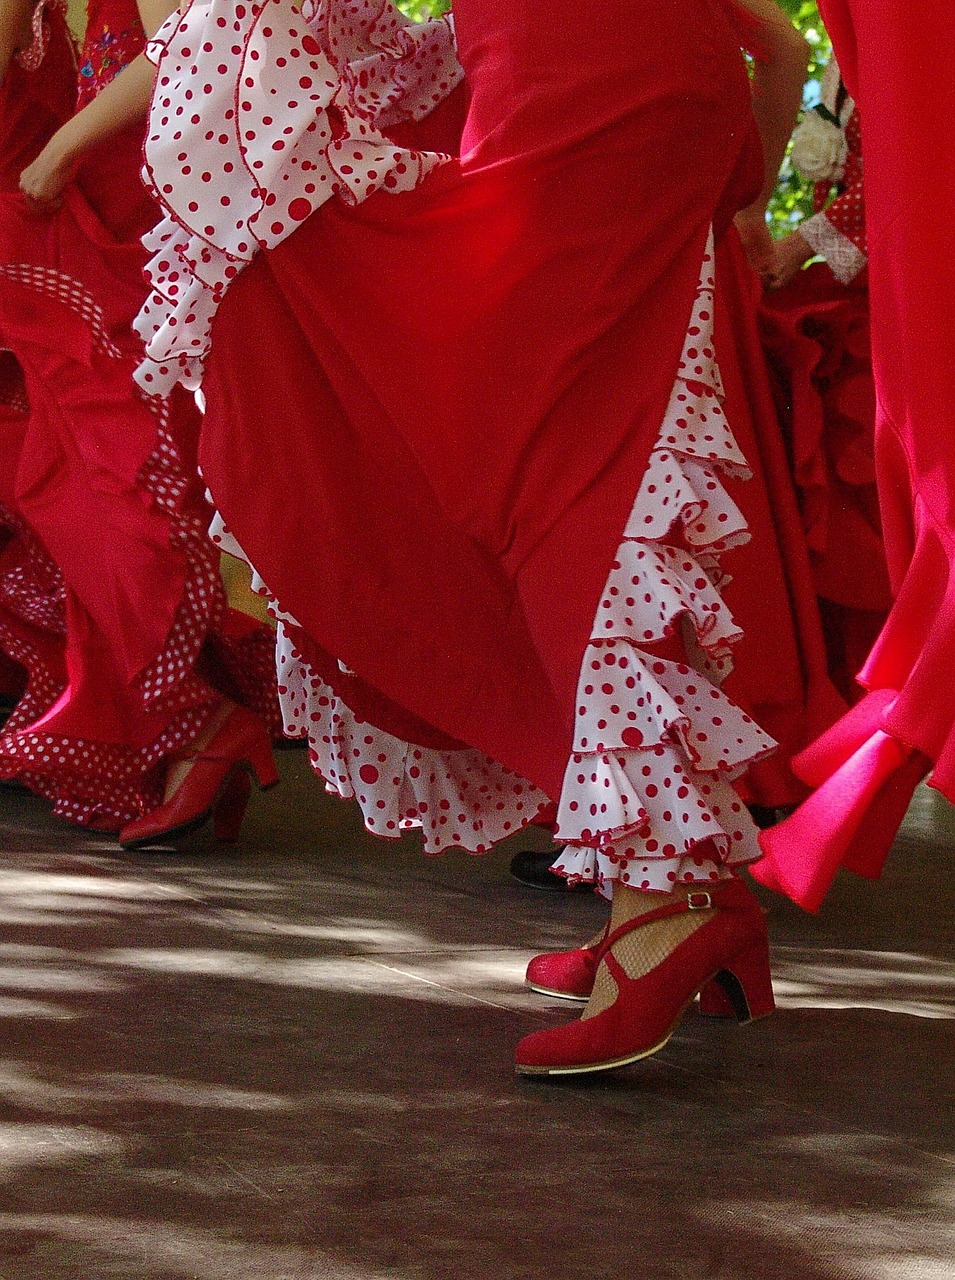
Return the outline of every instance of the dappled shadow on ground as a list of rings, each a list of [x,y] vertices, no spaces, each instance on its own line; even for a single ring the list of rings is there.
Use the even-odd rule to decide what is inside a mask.
[[[955,1243],[955,1125],[951,1095],[955,1005],[947,860],[917,831],[881,889],[845,882],[818,920],[774,904],[779,1015],[743,1030],[690,1016],[659,1058],[598,1080],[555,1085],[518,1083],[510,1067],[513,1042],[526,1031],[573,1015],[573,1009],[526,994],[519,982],[528,953],[542,946],[567,945],[593,931],[601,909],[586,897],[534,894],[507,881],[505,854],[487,862],[426,862],[410,840],[384,848],[366,840],[345,811],[294,779],[258,810],[240,854],[224,859],[197,838],[180,857],[128,858],[104,842],[52,825],[37,802],[0,795],[0,1279],[5,1280],[379,1280],[431,1280],[476,1275],[502,1280],[638,1277],[642,1280],[951,1280]]]

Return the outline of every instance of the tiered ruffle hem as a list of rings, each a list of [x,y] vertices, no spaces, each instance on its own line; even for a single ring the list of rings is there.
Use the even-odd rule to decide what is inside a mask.
[[[58,570],[29,531],[10,510],[0,503],[0,649],[26,672],[25,687],[12,712],[3,724],[3,732],[7,734],[22,730],[45,714],[62,694],[66,681],[64,654],[65,628],[63,586]]]
[[[733,875],[733,868],[760,858],[756,828],[731,784],[750,764],[774,748],[774,742],[719,690],[718,683],[731,669],[731,647],[740,634],[720,597],[721,555],[748,537],[742,516],[719,481],[720,472],[747,473],[723,412],[712,340],[713,256],[710,241],[672,399],[601,601],[580,676],[574,749],[560,798],[555,838],[569,846],[556,868],[574,880],[626,883],[666,892],[676,882],[710,882]],[[476,750],[434,750],[399,739],[358,718],[295,647],[296,624],[273,598],[271,605],[279,624],[277,654],[280,698],[288,735],[308,738],[311,762],[330,792],[358,801],[368,830],[387,837],[421,827],[428,854],[455,848],[478,854],[551,810],[545,793]],[[223,550],[245,559],[242,550],[218,519],[212,537]],[[675,641],[684,644],[687,661],[664,657]],[[256,576],[255,587],[267,596],[267,586]]]

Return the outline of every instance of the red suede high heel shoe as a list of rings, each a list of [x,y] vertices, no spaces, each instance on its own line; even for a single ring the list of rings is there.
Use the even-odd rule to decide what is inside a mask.
[[[741,1024],[769,1015],[775,1008],[768,958],[768,939],[765,920],[750,892],[741,881],[728,881],[710,890],[695,892],[624,923],[606,937],[601,946],[600,962],[606,962],[619,991],[615,1003],[595,1016],[524,1037],[516,1051],[516,1071],[529,1075],[565,1075],[610,1070],[648,1057],[663,1048],[675,1030],[686,1007],[712,982],[718,983]],[[706,911],[709,918],[647,974],[635,979],[629,977],[611,951],[616,942],[634,930],[651,922],[692,911]]]
[[[177,838],[202,826],[210,817],[214,817],[216,837],[230,843],[237,839],[251,789],[248,772],[253,771],[262,790],[277,785],[279,779],[268,735],[263,724],[254,714],[242,707],[235,707],[204,748],[194,754],[184,753],[179,759],[193,762],[181,785],[163,805],[124,827],[118,841],[126,849],[136,849]]]

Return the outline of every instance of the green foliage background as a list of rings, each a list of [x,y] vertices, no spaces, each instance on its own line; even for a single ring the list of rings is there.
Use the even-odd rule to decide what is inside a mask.
[[[831,45],[820,19],[817,6],[812,0],[777,0],[810,43],[811,53],[804,104],[811,108],[819,99],[819,91],[822,74],[831,54]],[[769,211],[770,226],[775,235],[784,234],[799,224],[804,217],[812,213],[812,187],[801,179],[786,158],[782,167],[779,180]]]
[[[398,7],[410,17],[418,22],[430,16],[437,16],[449,11],[451,7],[449,0],[396,0]]]
[[[807,106],[812,106],[818,99],[820,78],[831,51],[829,40],[821,23],[816,3],[811,0],[776,0],[788,12],[794,24],[807,38],[812,51],[805,100]],[[794,228],[808,214],[812,212],[812,190],[792,168],[787,159],[782,167],[779,184],[770,207],[770,224],[774,234],[781,235]],[[451,7],[450,0],[397,0],[400,9],[416,20],[447,12]]]

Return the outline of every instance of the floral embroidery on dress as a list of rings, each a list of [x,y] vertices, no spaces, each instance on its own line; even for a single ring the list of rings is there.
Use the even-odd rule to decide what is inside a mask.
[[[84,43],[81,53],[79,73],[78,109],[90,101],[128,65],[144,48],[145,36],[141,26],[137,24],[118,32],[113,32],[108,27],[104,28],[92,39]]]

